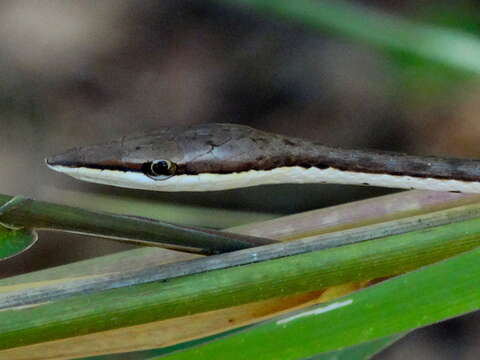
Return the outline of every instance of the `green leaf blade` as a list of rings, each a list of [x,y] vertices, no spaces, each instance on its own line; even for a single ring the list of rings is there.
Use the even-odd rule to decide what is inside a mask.
[[[370,359],[375,355],[382,351],[389,346],[395,342],[401,339],[405,334],[401,334],[399,335],[393,335],[359,344],[348,347],[342,349],[320,354],[312,357],[307,360],[366,360]]]
[[[273,240],[227,233],[219,231],[180,225],[146,218],[91,211],[69,206],[39,201],[18,196],[13,197],[6,195],[0,194],[0,224],[13,228],[45,229],[77,233],[150,246],[166,247],[191,252],[205,254],[213,254],[231,251],[273,243]]]
[[[0,350],[8,348],[156,321],[239,305],[254,301],[319,289],[348,282],[389,276],[410,270],[474,248],[479,246],[480,220],[475,219],[424,230],[375,240],[257,263],[171,279],[166,282],[154,282],[114,289],[93,294],[76,296],[49,303],[42,303],[35,307],[8,309],[0,312]],[[311,355],[370,340],[368,336],[348,343],[329,342],[334,347],[318,348]],[[362,324],[373,321],[361,313],[359,318]],[[466,266],[467,273],[475,275],[476,268]],[[285,338],[281,335],[278,339],[280,345]],[[332,327],[326,333],[337,330]],[[405,328],[400,328],[397,332],[404,332]],[[379,333],[378,337],[389,335]],[[348,319],[353,315],[347,314]]]
[[[16,230],[12,230],[4,227],[0,225],[0,260],[4,260],[17,255],[25,251],[31,247],[37,240],[37,236],[36,232],[26,230],[22,229]]]
[[[480,265],[479,260],[480,248],[473,251],[389,280],[335,301],[268,321],[241,332],[194,349],[176,353],[165,358],[172,359],[217,359],[222,354],[232,354],[232,359],[268,358],[301,359],[323,352],[330,351],[400,333],[438,322],[476,310],[480,308]]]

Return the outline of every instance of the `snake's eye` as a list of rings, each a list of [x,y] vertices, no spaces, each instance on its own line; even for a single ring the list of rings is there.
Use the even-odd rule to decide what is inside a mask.
[[[175,174],[176,168],[176,164],[170,161],[166,160],[158,160],[150,162],[144,164],[142,168],[143,172],[148,176],[154,179],[159,180],[165,179]]]

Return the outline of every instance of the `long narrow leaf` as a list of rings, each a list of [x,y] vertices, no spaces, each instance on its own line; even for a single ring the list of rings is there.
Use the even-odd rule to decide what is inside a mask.
[[[161,280],[163,281],[178,277],[269,260],[345,245],[421,229],[425,229],[462,220],[480,217],[480,204],[474,204],[399,220],[382,223],[334,233],[315,236],[283,244],[281,243],[205,258],[135,270],[108,274],[101,276],[84,277],[77,279],[70,279],[69,283],[57,282],[0,294],[0,309],[50,301],[73,295],[117,288]]]
[[[223,359],[228,352],[230,359],[272,358],[285,359],[302,359],[323,351],[329,351],[352,345],[411,330],[480,309],[480,248],[476,250],[389,280],[332,302],[274,319],[249,329],[200,347],[166,356],[165,359]]]
[[[282,217],[275,219],[231,228],[226,230],[240,234],[257,236],[279,240],[297,239],[307,236],[316,235],[404,218],[476,203],[480,202],[480,196],[471,194],[461,194],[432,191],[406,191],[398,193],[354,202]],[[95,275],[120,271],[138,270],[161,264],[194,258],[194,255],[160,248],[140,248],[137,249],[95,258],[0,280],[0,286],[24,284],[34,286],[32,283],[49,280]]]
[[[145,245],[178,248],[183,250],[208,254],[232,251],[272,243],[273,240],[259,238],[211,230],[185,226],[144,218],[96,212],[19,197],[12,197],[0,194],[0,223],[16,227],[22,227],[34,229],[45,229],[87,234],[118,240],[138,243]]]
[[[272,316],[279,309],[278,305],[282,304],[282,309],[307,306],[337,298],[365,286],[364,282],[353,284],[347,284],[331,287],[324,291],[279,298],[166,320],[155,321],[141,325],[127,327],[54,341],[35,344],[2,351],[0,357],[25,360],[42,360],[47,352],[52,358],[73,358],[89,355],[132,351],[171,345],[244,326]],[[409,191],[283,217],[276,219],[229,229],[231,231],[280,239],[295,238],[363,225],[376,223],[469,204],[478,201],[479,196],[425,191]],[[0,281],[2,291],[11,291],[12,287],[28,287],[37,286],[36,282],[42,282],[54,280],[67,282],[72,277],[96,275],[109,272],[137,270],[160,264],[184,260],[196,255],[158,248],[141,248],[136,250],[132,250],[22,275]]]
[[[29,308],[19,308],[0,312],[0,345],[3,349],[111,329],[134,325],[222,308],[270,298],[319,289],[348,282],[382,277],[400,273],[428,264],[473,248],[480,244],[480,219],[474,219],[424,230],[351,245],[282,258],[253,264],[177,278],[166,282],[155,282],[100,292],[95,294],[78,296]]]
[[[327,353],[323,353],[312,357],[307,360],[367,360],[372,358],[372,357],[403,337],[404,333],[399,335],[393,335],[382,338],[377,339],[347,347],[339,350],[335,350]]]

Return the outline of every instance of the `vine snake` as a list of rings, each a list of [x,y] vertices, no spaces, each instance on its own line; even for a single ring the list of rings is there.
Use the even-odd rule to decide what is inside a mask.
[[[419,189],[473,193],[480,193],[480,160],[415,156],[403,154],[363,150],[351,150],[329,147],[318,143],[261,131],[247,126],[232,124],[203,124],[185,127],[166,127],[147,133],[129,136],[103,144],[75,148],[46,160],[47,165],[52,169],[85,181],[129,188],[162,191],[207,191],[231,189],[266,184],[293,183],[324,183],[351,184],[410,189]]]

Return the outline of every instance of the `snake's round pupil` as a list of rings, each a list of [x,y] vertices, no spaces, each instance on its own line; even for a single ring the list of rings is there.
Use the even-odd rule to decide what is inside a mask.
[[[170,163],[164,160],[160,160],[160,161],[153,162],[151,166],[151,170],[154,175],[170,175]]]

